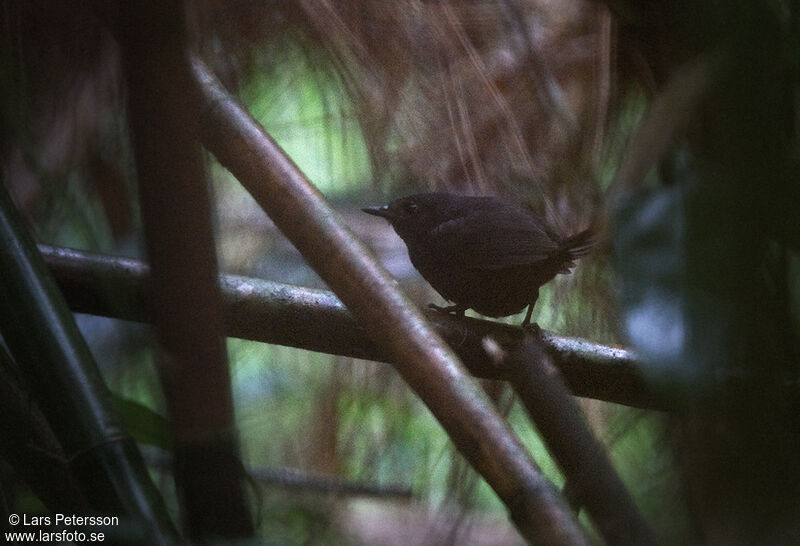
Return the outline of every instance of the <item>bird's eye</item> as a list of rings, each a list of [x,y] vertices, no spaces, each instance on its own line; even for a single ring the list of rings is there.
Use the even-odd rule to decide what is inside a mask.
[[[408,215],[412,215],[416,213],[418,209],[418,205],[416,202],[412,201],[407,201],[409,202],[404,203],[403,208],[404,212]]]

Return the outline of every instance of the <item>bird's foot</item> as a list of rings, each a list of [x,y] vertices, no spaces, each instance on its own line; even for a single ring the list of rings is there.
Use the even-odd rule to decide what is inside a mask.
[[[527,322],[529,323],[522,323],[521,327],[525,333],[530,334],[536,337],[541,339],[542,335],[542,330],[537,323],[533,323]]]
[[[532,312],[534,304],[530,303],[527,309],[526,315],[521,324],[522,329],[527,333],[531,334],[541,339],[541,329],[537,323],[531,323]]]
[[[467,308],[457,304],[444,307],[431,303],[427,307],[437,311],[446,313],[451,314],[455,314],[456,316],[463,317]]]
[[[522,329],[528,333],[535,335],[537,337],[541,338],[541,329],[536,322],[531,323],[532,311],[536,300],[528,305],[526,314],[521,324]]]

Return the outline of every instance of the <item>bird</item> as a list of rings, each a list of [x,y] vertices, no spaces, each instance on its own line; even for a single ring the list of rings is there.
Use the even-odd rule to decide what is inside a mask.
[[[436,192],[411,195],[393,201],[385,205],[363,208],[363,212],[386,219],[406,245],[411,262],[425,280],[445,299],[454,305],[443,307],[431,304],[432,308],[462,316],[469,309],[488,317],[503,317],[520,313],[527,305],[527,311],[521,326],[530,325],[531,315],[539,294],[539,288],[557,275],[571,272],[577,259],[589,254],[594,242],[593,230],[589,228],[569,237],[560,237],[540,218],[532,212],[504,199],[492,196],[470,196]]]

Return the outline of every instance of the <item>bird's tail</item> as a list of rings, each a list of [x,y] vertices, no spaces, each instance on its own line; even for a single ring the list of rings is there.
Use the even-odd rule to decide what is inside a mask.
[[[561,246],[562,250],[568,254],[571,260],[579,258],[588,254],[595,243],[595,234],[591,227],[574,235],[564,240]]]

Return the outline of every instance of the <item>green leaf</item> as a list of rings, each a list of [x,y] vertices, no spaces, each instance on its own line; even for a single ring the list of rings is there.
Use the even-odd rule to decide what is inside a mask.
[[[127,432],[139,443],[157,447],[167,450],[173,448],[169,432],[169,427],[167,419],[142,403],[123,397],[117,394],[112,394],[113,404]]]

